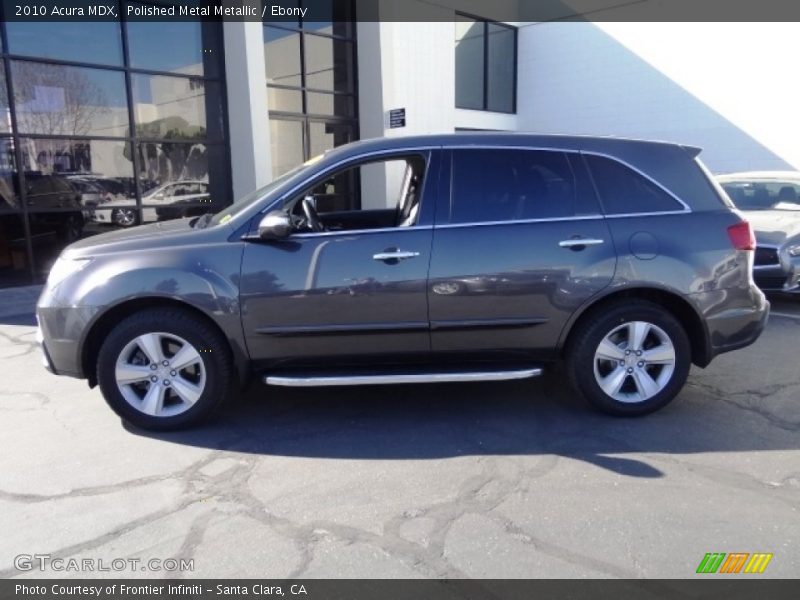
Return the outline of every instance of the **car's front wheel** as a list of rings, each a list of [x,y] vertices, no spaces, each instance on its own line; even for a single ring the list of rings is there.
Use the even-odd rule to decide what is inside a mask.
[[[203,320],[185,311],[172,308],[146,310],[124,319],[111,332],[102,345],[98,356],[97,369],[98,382],[106,401],[120,417],[139,427],[155,430],[177,429],[194,423],[209,415],[230,390],[232,375],[232,364],[227,343],[216,330]]]
[[[691,367],[691,348],[686,332],[678,320],[662,307],[649,302],[636,300],[610,306],[604,311],[581,323],[568,350],[568,374],[572,383],[593,406],[607,413],[626,416],[642,415],[655,411],[669,403],[683,387]]]

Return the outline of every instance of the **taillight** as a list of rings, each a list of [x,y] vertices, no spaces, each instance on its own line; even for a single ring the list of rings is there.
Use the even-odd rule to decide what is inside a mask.
[[[738,250],[755,250],[756,246],[756,239],[750,223],[747,221],[743,221],[727,227],[727,232],[734,247]]]

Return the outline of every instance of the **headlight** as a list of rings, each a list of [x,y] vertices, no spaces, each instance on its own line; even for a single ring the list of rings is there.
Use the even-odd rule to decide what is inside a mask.
[[[56,286],[68,277],[84,268],[91,260],[90,258],[68,259],[59,257],[54,264],[49,273],[47,280],[48,287],[52,288]]]
[[[788,252],[790,256],[795,257],[800,256],[800,245],[793,245],[788,248]]]

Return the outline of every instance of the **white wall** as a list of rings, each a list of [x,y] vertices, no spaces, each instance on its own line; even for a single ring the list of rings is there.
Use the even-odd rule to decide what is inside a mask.
[[[714,173],[744,170],[800,168],[800,120],[797,115],[800,81],[793,73],[797,58],[800,23],[547,23],[523,25],[519,34],[518,128],[534,132],[614,135],[675,141],[704,147],[701,157]]]

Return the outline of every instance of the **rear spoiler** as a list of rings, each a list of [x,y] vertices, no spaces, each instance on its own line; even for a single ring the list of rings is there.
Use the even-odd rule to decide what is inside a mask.
[[[702,148],[694,146],[684,145],[679,146],[685,151],[686,151],[690,158],[694,158],[698,156],[702,152]]]

